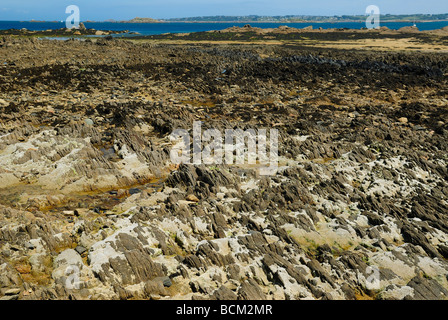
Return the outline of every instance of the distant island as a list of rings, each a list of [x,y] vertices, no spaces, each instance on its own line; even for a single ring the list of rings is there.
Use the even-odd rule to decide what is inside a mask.
[[[143,18],[137,17],[130,20],[119,20],[109,19],[102,21],[93,21],[89,20],[84,22],[100,22],[119,23],[153,23],[164,22],[164,21],[151,18]]]
[[[131,23],[149,23],[160,22],[160,20],[158,20],[150,18],[143,18],[137,17],[135,18],[126,22]]]

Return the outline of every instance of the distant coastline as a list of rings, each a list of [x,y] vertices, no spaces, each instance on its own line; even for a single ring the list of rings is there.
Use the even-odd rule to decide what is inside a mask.
[[[291,15],[287,16],[261,16],[252,15],[248,16],[209,16],[199,17],[177,18],[163,19],[145,18],[137,17],[130,20],[120,20],[108,19],[103,21],[85,20],[84,23],[253,23],[325,23],[354,22],[365,23],[366,15],[356,15],[352,16],[348,15],[336,16],[303,16],[305,15],[295,16]],[[380,16],[382,22],[396,22],[413,23],[436,22],[441,22],[448,21],[448,13],[444,14],[423,14],[401,15],[394,15],[386,14]],[[61,21],[53,21],[31,20],[27,22],[52,22],[56,23]]]
[[[166,21],[162,20],[150,22],[143,22],[121,21],[99,21],[87,20],[85,21],[79,21],[85,23],[115,23],[119,24],[132,23],[146,23],[150,24],[173,23],[214,23],[218,24],[223,23],[246,23],[250,24],[265,23],[336,23],[365,23],[365,21],[353,20],[326,21],[315,21],[311,20],[303,21],[249,21],[241,21],[237,20],[233,21]],[[387,20],[381,22],[389,22],[416,23],[441,22],[446,22],[448,19],[442,20]],[[44,23],[60,23],[60,21],[21,21],[21,22]],[[5,19],[1,21],[6,21]]]

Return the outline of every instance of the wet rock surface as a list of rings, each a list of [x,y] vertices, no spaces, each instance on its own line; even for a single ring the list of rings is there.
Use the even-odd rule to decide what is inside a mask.
[[[448,93],[447,88],[448,56],[444,53],[375,52],[303,48],[289,45],[181,45],[113,40],[85,41],[55,41],[6,38],[0,38],[0,242],[0,295],[2,300],[27,299],[447,299],[448,290],[448,188],[447,153]],[[261,176],[256,166],[219,164],[213,165],[172,164],[170,132],[178,128],[192,131],[193,121],[202,121],[202,129],[279,129],[279,168],[275,175]]]

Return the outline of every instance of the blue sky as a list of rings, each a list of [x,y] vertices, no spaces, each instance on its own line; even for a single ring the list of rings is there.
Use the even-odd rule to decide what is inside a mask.
[[[442,0],[360,0],[315,0],[311,1],[293,0],[145,0],[105,0],[0,0],[0,20],[65,20],[68,15],[65,11],[66,6],[73,4],[79,6],[82,20],[101,20],[110,19],[125,20],[137,17],[167,18],[216,15],[286,15],[290,14],[305,15],[323,15],[364,14],[366,6],[373,4],[378,6],[382,13],[400,14],[421,13],[448,13],[448,0]]]

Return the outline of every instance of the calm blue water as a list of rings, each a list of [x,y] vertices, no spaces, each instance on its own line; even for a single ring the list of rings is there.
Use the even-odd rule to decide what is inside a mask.
[[[115,30],[113,31],[128,30],[131,32],[137,32],[143,35],[149,35],[167,33],[183,33],[204,31],[219,30],[234,26],[243,26],[247,23],[120,23],[98,22],[92,23],[84,23],[87,28],[93,28],[99,30]],[[301,28],[311,25],[315,28],[321,27],[325,29],[332,28],[342,28],[359,29],[365,27],[365,23],[351,22],[338,22],[336,23],[250,23],[253,27],[270,28],[275,28],[282,25],[286,25],[290,27]],[[56,29],[65,28],[65,22],[30,22],[8,21],[0,21],[0,30],[9,29],[20,29],[25,28],[29,30],[38,31],[50,29]],[[448,25],[448,20],[441,22],[427,22],[417,23],[418,30],[430,30],[439,29]],[[391,29],[398,29],[405,26],[411,26],[413,23],[403,22],[388,22],[380,24]]]

